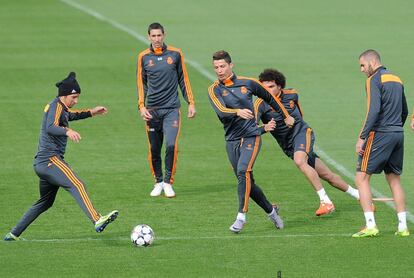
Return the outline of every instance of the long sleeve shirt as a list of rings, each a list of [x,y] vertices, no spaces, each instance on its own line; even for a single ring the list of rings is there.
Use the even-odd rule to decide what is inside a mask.
[[[310,126],[303,120],[303,112],[300,105],[298,92],[294,89],[283,89],[281,93],[277,97],[286,109],[291,116],[295,119],[295,125],[292,129],[288,127],[283,120],[284,116],[276,111],[270,106],[261,99],[256,99],[254,106],[254,110],[257,122],[258,124],[261,120],[266,125],[272,118],[276,121],[276,126],[274,130],[270,132],[280,145],[284,150],[289,148],[292,143],[293,138],[302,130]],[[262,134],[265,133],[264,126],[259,127]]]
[[[138,54],[137,69],[138,109],[143,107],[150,108],[180,108],[180,101],[178,95],[178,86],[180,87],[184,100],[189,104],[195,105],[195,103],[185,63],[183,54],[181,50],[164,44],[161,49],[153,49],[152,46]]]
[[[215,81],[208,89],[209,97],[212,106],[223,125],[225,132],[225,139],[228,141],[260,135],[260,131],[254,118],[252,119],[244,119],[236,115],[238,110],[239,109],[248,109],[253,112],[254,110],[252,97],[254,95],[262,99],[270,105],[274,109],[286,118],[290,115],[278,99],[273,97],[261,83],[255,79],[243,77],[237,77],[234,73],[231,78],[223,82],[219,81]]]
[[[404,87],[400,78],[381,66],[366,80],[367,111],[365,120],[359,136],[362,139],[366,139],[370,131],[391,132],[403,132],[403,126],[408,115],[408,109],[404,91]]]
[[[41,127],[37,154],[35,158],[38,161],[48,160],[51,156],[58,156],[63,158],[65,153],[67,142],[67,137],[66,133],[69,126],[69,121],[84,119],[92,116],[91,111],[89,110],[71,110],[63,103],[57,97],[44,108],[44,114]]]

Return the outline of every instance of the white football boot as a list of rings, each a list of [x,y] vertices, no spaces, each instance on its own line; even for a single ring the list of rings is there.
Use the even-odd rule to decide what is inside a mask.
[[[155,184],[153,189],[150,194],[151,198],[152,197],[160,196],[164,188],[164,186],[163,182],[160,182]]]
[[[163,182],[165,183],[163,183],[164,193],[167,198],[172,198],[176,196],[171,184]]]
[[[235,233],[239,233],[243,228],[246,223],[247,222],[240,219],[236,219],[234,223],[230,226],[229,230]]]

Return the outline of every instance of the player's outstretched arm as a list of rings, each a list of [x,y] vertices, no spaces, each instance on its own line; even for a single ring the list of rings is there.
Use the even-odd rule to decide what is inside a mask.
[[[279,113],[283,114],[285,118],[284,120],[285,124],[289,127],[293,127],[295,123],[295,119],[291,116],[277,97],[273,97],[272,95],[264,85],[257,80],[251,78],[252,86],[254,90],[253,94],[257,96],[265,101],[274,109]]]
[[[92,116],[99,115],[103,115],[108,113],[108,109],[106,107],[102,106],[96,106],[96,107],[90,110],[92,115]]]

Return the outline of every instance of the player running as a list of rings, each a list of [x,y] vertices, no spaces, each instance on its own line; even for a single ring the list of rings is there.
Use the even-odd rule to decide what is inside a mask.
[[[284,115],[284,121],[289,126],[293,126],[294,120],[279,101],[270,94],[261,83],[254,79],[236,76],[233,70],[233,64],[230,55],[225,51],[218,51],[213,54],[213,64],[214,70],[218,78],[208,89],[210,102],[218,117],[224,126],[227,154],[236,176],[238,180],[238,192],[239,204],[238,213],[235,222],[230,226],[230,230],[236,233],[240,232],[243,228],[246,222],[246,214],[248,211],[248,202],[251,197],[268,215],[270,220],[274,223],[275,227],[279,229],[283,228],[283,222],[278,213],[278,208],[273,206],[267,199],[264,193],[256,183],[253,177],[253,166],[261,146],[261,139],[260,132],[254,118],[252,96],[255,95],[265,100],[274,109]]]
[[[293,89],[285,89],[286,80],[284,75],[280,72],[274,69],[266,69],[260,74],[259,79],[268,89],[274,97],[278,98],[285,108],[295,119],[295,127],[289,128],[283,121],[284,116],[276,111],[261,99],[257,99],[254,105],[257,122],[261,121],[265,124],[260,127],[261,133],[270,132],[286,155],[291,158],[299,169],[306,177],[317,193],[320,199],[320,203],[319,208],[315,211],[317,216],[328,214],[335,210],[335,206],[328,196],[321,182],[320,178],[326,181],[337,189],[347,193],[358,200],[359,196],[358,190],[347,184],[341,177],[330,170],[317,155],[313,150],[315,138],[313,131],[303,119],[303,112],[299,103],[299,97],[297,91]],[[270,128],[275,125],[275,129]]]

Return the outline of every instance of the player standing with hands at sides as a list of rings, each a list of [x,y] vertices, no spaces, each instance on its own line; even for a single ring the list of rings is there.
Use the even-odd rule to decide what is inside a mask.
[[[86,214],[94,224],[96,232],[102,232],[108,224],[116,219],[118,214],[116,210],[102,217],[95,209],[86,191],[84,184],[64,160],[64,157],[68,138],[77,144],[82,139],[79,133],[69,128],[68,121],[79,120],[102,114],[107,114],[107,108],[102,106],[98,106],[92,109],[82,110],[71,110],[71,108],[77,104],[81,91],[80,87],[76,79],[76,74],[72,71],[68,77],[56,84],[58,88],[58,96],[50,103],[45,108],[40,134],[38,151],[34,161],[34,170],[40,179],[39,184],[40,198],[24,215],[15,227],[5,236],[4,240],[9,241],[13,241],[20,240],[19,236],[39,215],[49,209],[53,204],[59,188],[62,187],[72,195]]]
[[[303,112],[299,103],[299,97],[297,91],[293,89],[285,89],[286,81],[285,76],[280,72],[274,69],[266,69],[260,74],[259,79],[268,89],[274,97],[279,98],[281,102],[289,113],[295,118],[295,126],[292,128],[287,127],[283,121],[284,116],[275,111],[261,99],[257,99],[254,105],[257,122],[262,121],[265,125],[260,127],[261,133],[270,132],[287,156],[294,160],[297,167],[305,176],[314,188],[320,199],[320,205],[316,212],[317,216],[328,214],[335,210],[334,206],[324,189],[320,179],[321,178],[340,190],[347,193],[358,200],[359,196],[358,190],[349,185],[338,175],[333,173],[323,162],[313,150],[315,138],[313,131],[303,119]],[[271,122],[276,122],[276,126],[274,130],[269,130],[268,125],[275,125]]]
[[[248,211],[248,206],[249,198],[251,198],[268,214],[269,218],[274,224],[276,228],[281,229],[284,227],[283,221],[278,214],[278,208],[270,203],[260,188],[255,182],[253,175],[253,166],[256,158],[260,150],[261,142],[260,132],[253,113],[253,103],[252,99],[253,95],[264,99],[271,107],[285,116],[284,122],[291,127],[296,123],[280,102],[272,96],[260,82],[254,79],[241,77],[236,76],[233,70],[233,64],[230,55],[225,51],[218,51],[213,54],[213,64],[214,70],[218,78],[208,89],[209,98],[213,108],[224,127],[227,153],[235,174],[238,180],[238,194],[239,204],[238,213],[235,222],[230,227],[231,231],[237,233],[242,230],[246,222],[246,214]]]
[[[359,56],[360,70],[368,77],[366,81],[367,109],[366,118],[356,144],[356,152],[358,156],[358,162],[356,172],[356,182],[360,195],[360,203],[363,210],[366,222],[366,227],[352,236],[355,237],[366,237],[377,236],[379,233],[371,206],[372,200],[370,185],[371,174],[378,174],[384,171],[386,179],[392,192],[396,208],[398,220],[398,227],[395,236],[409,236],[409,231],[407,227],[406,217],[405,194],[401,184],[400,177],[402,173],[403,163],[404,139],[403,126],[406,120],[408,112],[403,83],[399,77],[389,71],[382,65],[379,53],[374,50],[367,50]]]
[[[172,187],[176,168],[178,153],[178,139],[181,125],[180,102],[177,90],[179,86],[185,100],[188,104],[188,118],[194,118],[196,114],[195,103],[184,60],[184,57],[180,49],[164,44],[165,35],[163,26],[158,23],[151,23],[148,28],[148,38],[150,42],[150,47],[139,53],[137,64],[137,75],[138,105],[141,117],[146,123],[146,128],[149,144],[149,154],[148,159],[150,164],[150,168],[156,182],[150,196],[158,196],[164,191],[165,196],[169,198],[175,197],[175,193]],[[165,165],[165,173],[163,176],[161,153],[164,137],[166,142]]]

